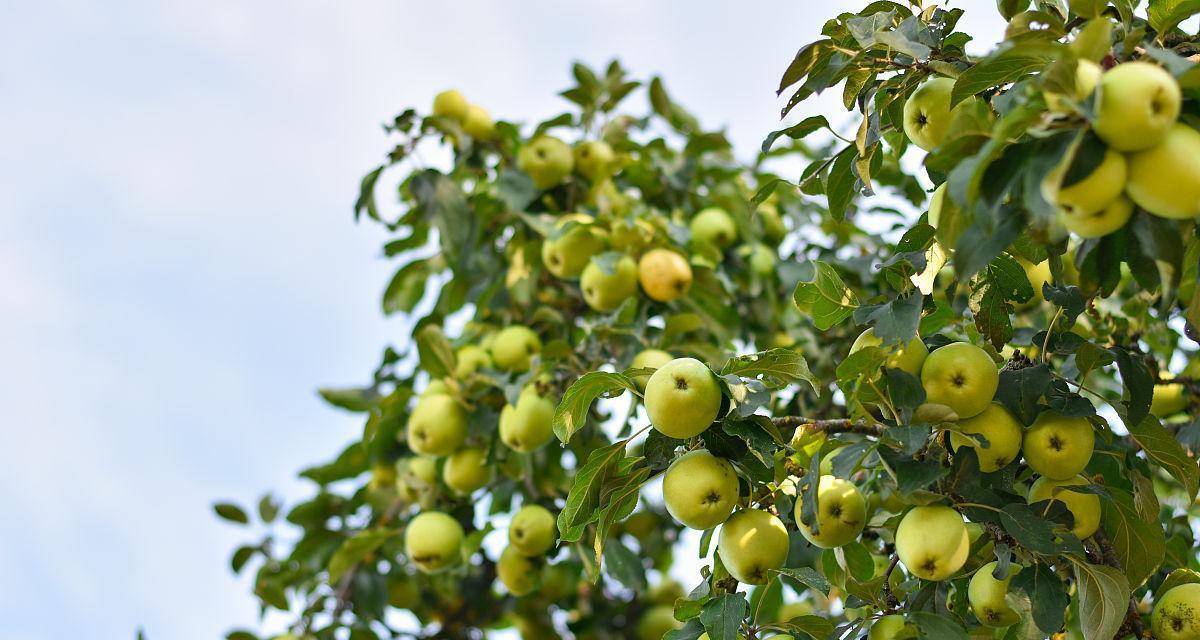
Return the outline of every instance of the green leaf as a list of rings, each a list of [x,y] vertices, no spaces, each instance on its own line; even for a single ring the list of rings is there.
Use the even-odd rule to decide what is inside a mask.
[[[806,587],[819,591],[826,596],[830,593],[832,586],[828,580],[815,570],[809,567],[789,568],[784,568],[777,570],[780,575],[800,583]]]
[[[627,588],[640,593],[644,592],[647,588],[645,569],[639,556],[625,546],[617,536],[608,541],[604,548],[604,557],[607,573]]]
[[[273,522],[277,516],[281,505],[269,494],[263,496],[260,500],[258,506],[259,515],[263,523],[269,524]]]
[[[346,388],[342,389],[324,388],[319,388],[318,393],[328,404],[353,412],[365,412],[377,407],[381,397],[373,388]]]
[[[845,321],[858,306],[858,301],[853,291],[848,288],[834,267],[824,262],[814,260],[815,275],[813,281],[802,281],[797,284],[793,298],[796,305],[802,312],[808,313],[817,329],[824,331]]]
[[[1041,70],[1049,61],[1054,49],[1041,34],[1031,34],[1031,37],[1022,38],[1011,41],[1003,48],[980,61],[965,71],[956,79],[951,96],[952,106],[973,95],[992,88],[1012,83],[1024,76]]]
[[[624,455],[626,441],[621,441],[593,451],[588,457],[586,462],[576,473],[565,503],[557,518],[557,525],[564,542],[574,542],[579,540],[586,525],[597,517],[601,493],[605,481],[618,462]]]
[[[630,515],[636,507],[641,489],[650,474],[650,469],[645,466],[639,466],[633,472],[608,479],[602,486],[599,499],[600,513],[593,543],[597,565],[601,564],[609,532],[613,524],[622,520]],[[629,587],[634,588],[631,584],[621,581]]]
[[[1000,520],[1003,527],[1018,543],[1032,551],[1044,554],[1055,554],[1067,551],[1082,551],[1081,545],[1071,537],[1071,542],[1056,543],[1052,524],[1040,517],[1027,505],[1020,503],[1011,503],[1004,506],[1000,513]]]
[[[399,312],[407,313],[412,311],[423,296],[430,276],[429,262],[425,260],[416,260],[403,266],[395,273],[385,289],[381,302],[383,314],[388,315]]]
[[[553,431],[560,441],[565,444],[586,424],[586,416],[592,404],[597,398],[611,394],[616,391],[630,390],[637,392],[636,384],[630,378],[622,374],[603,372],[589,372],[580,377],[567,389],[555,411],[553,418]]]
[[[1049,634],[1061,628],[1064,622],[1065,612],[1070,602],[1070,597],[1061,579],[1047,564],[1038,563],[1034,565],[1026,567],[1012,578],[1010,585],[1011,590],[1027,593],[1032,607],[1034,622],[1040,630],[1051,630],[1044,633]]]
[[[721,595],[710,600],[703,608],[700,614],[700,619],[711,640],[738,640],[738,633],[743,619],[746,615],[748,604],[743,594],[739,593]]]
[[[745,378],[761,378],[768,388],[777,389],[807,381],[819,397],[820,391],[820,384],[810,370],[804,357],[794,349],[778,348],[747,355],[736,356],[727,361],[719,373],[723,375],[732,374]]]
[[[259,551],[258,548],[250,546],[240,546],[234,553],[231,558],[230,565],[232,570],[235,574],[240,572],[247,562],[252,558],[255,553]]]
[[[357,222],[364,212],[373,219],[378,220],[382,220],[377,209],[374,196],[374,189],[380,175],[387,165],[381,165],[364,176],[360,185],[360,194],[354,205],[354,218]]]
[[[834,623],[829,619],[816,615],[803,615],[777,625],[794,636],[798,633],[802,633],[815,640],[826,640],[834,635],[835,628]]]
[[[1140,585],[1161,566],[1165,556],[1166,538],[1161,523],[1156,519],[1152,521],[1145,520],[1137,513],[1131,494],[1110,487],[1111,499],[1101,501],[1102,509],[1102,526],[1108,537],[1130,585],[1135,588]]]
[[[1200,0],[1149,0],[1148,15],[1150,26],[1161,36],[1173,29],[1181,22],[1191,16],[1200,13]]]
[[[1022,303],[1027,301],[1035,294],[1021,264],[1007,254],[1001,254],[994,259],[972,280],[969,304],[977,329],[999,350],[1012,338],[1011,315],[1014,309],[1013,302]]]
[[[497,181],[497,194],[507,207],[510,212],[523,212],[537,197],[538,191],[530,176],[522,171],[513,169],[505,169],[500,172]]]
[[[1127,428],[1133,429],[1135,424],[1139,426],[1149,414],[1149,410],[1153,395],[1153,379],[1147,366],[1141,358],[1123,347],[1115,346],[1109,349],[1115,359],[1126,390],[1126,399],[1122,401],[1126,411],[1121,414]]]
[[[1156,590],[1156,593],[1165,593],[1177,586],[1184,584],[1200,583],[1200,573],[1188,568],[1179,568],[1174,570],[1167,576]]]
[[[228,521],[240,524],[248,524],[249,520],[247,513],[240,507],[235,504],[222,502],[214,504],[213,508],[217,516]]]
[[[1195,459],[1190,457],[1179,443],[1161,424],[1157,418],[1148,414],[1140,423],[1128,427],[1130,435],[1154,462],[1182,484],[1186,491],[1189,501],[1195,499],[1200,483],[1200,470]]]
[[[927,640],[965,640],[969,637],[965,629],[950,617],[926,611],[919,611],[908,614],[909,620],[917,626],[920,631],[920,637]]]
[[[784,90],[800,81],[821,63],[829,58],[834,52],[834,43],[830,40],[821,40],[806,45],[799,50],[783,75],[776,93],[781,94]]]
[[[409,188],[423,218],[438,229],[441,246],[449,263],[456,273],[465,271],[466,264],[475,254],[478,232],[477,219],[473,215],[460,185],[453,179],[430,168],[411,177]]]
[[[1040,411],[1040,399],[1050,388],[1052,377],[1048,365],[1042,363],[1034,366],[1015,370],[1006,369],[1000,372],[1000,382],[996,399],[1002,404],[1019,420],[1026,425],[1031,425]]]
[[[362,561],[369,554],[373,552],[388,540],[399,534],[398,529],[376,528],[362,531],[344,542],[331,557],[328,564],[329,584],[337,584],[349,569]]]
[[[761,149],[764,154],[768,152],[776,140],[782,136],[786,136],[794,140],[802,139],[810,134],[823,128],[827,129],[831,128],[828,121],[825,116],[811,116],[797,124],[768,134],[761,145]]]
[[[439,326],[434,324],[429,324],[419,331],[415,338],[422,368],[434,378],[441,378],[451,375],[456,367],[456,357],[453,349]]]
[[[825,190],[827,195],[829,212],[832,218],[837,221],[844,220],[846,212],[855,195],[855,187],[857,179],[853,172],[854,162],[857,156],[857,152],[854,145],[850,145],[838,154],[831,167],[825,182]]]
[[[1068,556],[1073,564],[1078,592],[1080,620],[1084,640],[1112,640],[1117,633],[1125,617],[1129,605],[1130,589],[1125,575],[1113,567],[1089,564],[1084,560],[1075,556]]]

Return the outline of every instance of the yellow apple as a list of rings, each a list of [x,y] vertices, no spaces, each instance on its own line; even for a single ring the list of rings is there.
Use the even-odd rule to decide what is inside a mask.
[[[980,623],[989,627],[1005,627],[1018,623],[1020,616],[1006,601],[1010,580],[1022,569],[1018,565],[1010,564],[1006,576],[999,581],[992,575],[998,563],[993,561],[979,568],[970,580],[968,588],[968,597],[971,608]]]
[[[795,618],[814,614],[814,608],[812,603],[808,601],[795,601],[781,605],[778,610],[776,617],[776,621],[781,622],[787,622]]]
[[[638,287],[638,268],[633,258],[623,254],[616,262],[611,273],[607,272],[595,259],[590,260],[582,273],[580,284],[585,301],[592,309],[603,312],[610,312],[615,310],[630,297],[636,294]]]
[[[592,257],[604,251],[606,243],[604,235],[592,225],[593,219],[590,215],[576,213],[563,216],[556,223],[556,233],[543,242],[541,252],[543,263],[550,272],[557,277],[565,279],[577,279],[590,261]],[[574,223],[564,231],[562,229],[570,223]]]
[[[1129,179],[1126,189],[1131,199],[1142,208],[1160,217],[1176,219],[1189,219],[1200,215],[1200,133],[1185,124],[1179,123],[1170,128],[1165,137],[1159,144],[1133,154],[1129,158]]]
[[[487,461],[487,450],[479,448],[463,448],[448,456],[443,468],[443,480],[448,487],[459,495],[468,495],[488,484],[491,479],[491,470]]]
[[[1023,441],[1024,456],[1030,468],[1043,476],[1063,481],[1073,477],[1085,469],[1092,456],[1095,440],[1094,430],[1090,422],[1084,418],[1062,416],[1056,412],[1047,410],[1038,415],[1033,424],[1025,433]]]
[[[1125,152],[1137,151],[1151,147],[1161,142],[1179,117],[1182,97],[1179,85],[1169,73],[1157,65],[1142,61],[1136,61],[1117,65],[1103,74],[1100,80],[1100,97],[1093,129],[1111,148]]]
[[[436,394],[419,398],[413,411],[409,418],[406,429],[408,447],[416,453],[438,456],[448,455],[461,446],[466,436],[466,413],[462,406],[450,395]]]
[[[798,500],[795,506],[795,520],[802,535],[814,545],[821,548],[836,548],[854,541],[862,531],[866,523],[866,503],[860,491],[852,482],[829,475],[822,475],[818,484],[817,501],[818,511],[816,515],[817,533],[801,521],[802,504]]]
[[[919,506],[911,509],[904,515],[897,529],[895,537],[896,553],[908,572],[924,580],[941,581],[955,574],[966,562],[970,548],[968,531],[961,515],[952,508],[943,506]]]
[[[929,352],[919,335],[914,337],[903,346],[891,345],[885,348],[891,353],[885,362],[885,366],[901,370],[915,376],[919,376],[926,358]],[[861,349],[880,346],[883,342],[874,333],[873,329],[868,329],[857,337],[850,349],[849,353],[853,354]]]
[[[573,165],[573,154],[571,148],[561,140],[552,136],[542,135],[535,138],[519,150],[517,157],[517,164],[520,169],[529,175],[538,189],[547,189],[556,185],[571,172]]]
[[[524,326],[515,325],[504,328],[495,335],[490,348],[492,359],[496,367],[502,371],[511,372],[521,372],[528,371],[531,365],[531,359],[541,351],[542,345],[536,333]]]
[[[1047,477],[1043,477],[1034,482],[1028,495],[1028,504],[1034,504],[1048,500],[1061,501],[1071,513],[1074,521],[1071,532],[1081,540],[1085,539],[1095,533],[1099,526],[1101,514],[1100,498],[1095,494],[1074,492],[1068,489],[1072,486],[1085,486],[1091,484],[1087,479],[1081,476],[1077,476],[1064,480],[1057,480]]]
[[[611,175],[615,155],[610,145],[602,141],[590,141],[577,144],[574,153],[574,161],[576,170],[582,175],[593,181],[607,177]]]
[[[951,95],[955,80],[947,77],[936,77],[927,81],[915,90],[905,103],[903,111],[903,129],[908,138],[920,148],[929,151],[941,145],[949,129],[954,116],[950,106]],[[955,111],[969,104],[967,100],[955,107]]]
[[[693,241],[723,249],[729,247],[738,237],[737,229],[732,218],[728,212],[718,207],[709,207],[700,211],[694,216],[689,225]]]
[[[400,472],[397,483],[400,497],[408,503],[427,505],[431,503],[437,486],[437,467],[435,458],[425,456],[415,456],[402,461],[400,468]]]
[[[1093,93],[1103,73],[1103,68],[1095,62],[1085,59],[1080,59],[1076,67],[1075,80],[1075,94],[1069,98],[1076,102],[1081,102]],[[1054,113],[1070,113],[1073,109],[1068,97],[1052,92],[1046,92],[1045,97],[1048,108]]]
[[[495,135],[495,125],[493,120],[487,110],[478,105],[470,104],[462,124],[464,132],[468,135],[478,140],[483,141],[491,140]]]
[[[1151,618],[1151,629],[1156,640],[1194,640],[1200,637],[1200,583],[1185,583],[1172,588],[1158,598]]]
[[[496,565],[497,576],[512,596],[520,597],[533,592],[537,586],[537,565],[534,560],[522,554],[516,548],[509,546],[504,549],[499,558]]]
[[[871,626],[866,640],[903,640],[918,638],[918,631],[915,625],[908,623],[902,615],[896,614],[880,616]]]
[[[970,418],[984,411],[991,403],[999,384],[999,372],[994,361],[982,348],[966,342],[956,342],[932,351],[925,360],[921,369],[921,381],[927,396],[926,402],[950,407],[960,419]]]
[[[671,250],[663,248],[656,248],[645,253],[638,262],[638,279],[647,296],[657,301],[666,302],[685,296],[690,288],[693,278],[692,270],[687,258]]]
[[[764,277],[767,277],[775,273],[777,260],[777,255],[774,250],[762,243],[755,243],[750,246],[747,261],[752,272]]]
[[[449,393],[449,388],[444,379],[431,379],[419,397],[423,397],[437,395],[444,395]]]
[[[463,529],[457,520],[442,512],[421,512],[409,522],[404,535],[405,552],[411,562],[423,573],[435,573],[457,564],[461,555],[460,550],[463,538]]]
[[[446,90],[435,95],[433,102],[433,115],[447,118],[462,123],[467,118],[469,107],[468,103],[461,93],[456,90]]]
[[[661,640],[666,633],[684,626],[674,618],[673,607],[669,605],[655,605],[644,611],[636,626],[636,640]]]
[[[1022,425],[1008,410],[998,403],[992,403],[981,413],[973,417],[958,421],[959,431],[950,431],[950,442],[952,449],[967,446],[975,448],[978,455],[980,470],[986,473],[994,472],[1006,466],[1019,457],[1023,433]],[[987,441],[986,447],[977,443],[975,439],[968,436],[974,434],[982,435]]]
[[[657,370],[672,361],[674,358],[671,354],[663,350],[650,348],[643,350],[636,354],[631,363],[630,368],[637,369],[648,368]],[[639,389],[644,390],[646,382],[649,380],[650,374],[635,377],[634,380]]]
[[[739,481],[734,469],[728,461],[714,456],[706,450],[700,449],[688,453],[675,460],[664,475],[663,486],[663,497],[668,512],[679,522],[692,529],[703,530],[712,528],[728,519],[739,497]]]
[[[1180,383],[1155,384],[1153,391],[1153,396],[1150,411],[1154,416],[1161,418],[1167,417],[1180,412],[1188,407],[1189,403],[1184,384]]]
[[[1089,214],[1079,213],[1072,213],[1065,209],[1059,209],[1057,217],[1064,227],[1081,238],[1098,238],[1114,232],[1122,228],[1132,216],[1134,209],[1134,202],[1124,195],[1120,195],[1107,206],[1097,212]],[[1040,288],[1038,292],[1040,298]]]
[[[1121,195],[1125,187],[1127,178],[1127,165],[1125,156],[1110,149],[1105,152],[1102,162],[1082,179],[1069,185],[1062,185],[1070,165],[1068,160],[1063,161],[1048,173],[1041,183],[1041,191],[1045,200],[1071,216],[1085,216],[1102,211]]]
[[[543,555],[553,547],[556,537],[557,526],[555,516],[546,508],[536,504],[530,504],[523,507],[514,515],[508,529],[510,547],[517,550],[523,555],[531,557]]]
[[[539,394],[535,385],[529,385],[522,390],[515,405],[506,404],[499,417],[499,434],[502,442],[515,451],[526,453],[536,450],[553,439],[553,419],[555,404],[549,399]]]
[[[654,428],[669,437],[685,439],[698,435],[710,426],[717,417],[722,403],[722,393],[715,377],[705,364],[693,358],[678,358],[657,369],[647,381],[644,400],[647,413]]]
[[[454,375],[459,378],[467,377],[481,368],[491,368],[493,365],[491,357],[487,350],[480,346],[476,345],[465,345],[456,351],[456,365]]]
[[[771,572],[782,567],[788,555],[789,543],[787,530],[780,519],[765,511],[750,509],[733,514],[721,527],[718,544],[720,556],[728,572],[740,582],[748,584],[764,584],[772,577]]]

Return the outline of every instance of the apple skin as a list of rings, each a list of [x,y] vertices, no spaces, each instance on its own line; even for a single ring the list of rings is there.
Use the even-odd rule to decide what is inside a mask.
[[[541,351],[542,344],[536,333],[527,327],[519,325],[515,325],[504,328],[495,335],[490,348],[492,360],[499,370],[507,372],[523,372],[529,370],[532,357]]]
[[[915,376],[919,376],[929,351],[918,334],[906,344],[898,348],[891,346],[892,351],[885,362],[885,366],[901,370]],[[852,354],[864,348],[881,346],[882,342],[874,333],[872,329],[868,329],[857,337],[850,349],[849,354]]]
[[[1164,418],[1180,412],[1188,407],[1189,401],[1185,391],[1185,386],[1181,383],[1155,384],[1153,391],[1153,397],[1150,409],[1150,413],[1159,418]]]
[[[1031,469],[1043,476],[1058,480],[1067,480],[1079,474],[1089,464],[1094,448],[1095,438],[1093,426],[1084,418],[1064,417],[1053,411],[1047,410],[1038,415],[1033,424],[1024,434],[1023,445],[1024,456]]]
[[[1171,219],[1189,219],[1200,215],[1200,133],[1184,124],[1180,123],[1170,128],[1162,143],[1133,154],[1129,158],[1129,178],[1126,190],[1131,199],[1142,208],[1155,215]]]
[[[778,244],[787,234],[787,228],[777,206],[770,202],[764,202],[758,206],[757,212],[760,218],[762,224],[762,228],[765,238],[774,244]]]
[[[647,413],[654,428],[670,438],[686,439],[698,435],[709,427],[717,417],[722,403],[722,394],[716,378],[705,364],[693,358],[677,358],[656,370],[646,383],[644,401]]]
[[[787,530],[780,519],[765,511],[750,509],[733,514],[721,527],[718,546],[722,561],[731,575],[744,584],[765,584],[772,576],[771,571],[782,567],[788,555],[789,543]]]
[[[657,370],[675,359],[673,355],[666,351],[651,348],[643,350],[636,354],[629,367],[635,369],[648,368]],[[638,388],[644,391],[646,383],[651,374],[634,377],[634,381]]]
[[[1019,457],[1022,443],[1023,430],[1022,425],[1006,408],[997,403],[992,403],[981,413],[971,418],[958,421],[961,432],[950,431],[950,443],[953,450],[966,446],[976,449],[981,471],[987,473],[994,472],[1006,466]],[[988,447],[984,447],[971,438],[964,434],[979,434],[988,440]]]
[[[667,605],[655,605],[645,610],[638,622],[636,628],[636,640],[661,640],[667,632],[681,628],[683,624],[674,619],[673,606]]]
[[[776,622],[787,622],[795,618],[814,614],[814,608],[812,603],[808,601],[796,601],[782,604],[778,610],[776,617]]]
[[[1156,600],[1151,620],[1151,626],[1154,638],[1158,640],[1193,640],[1200,637],[1200,583],[1186,583],[1172,588]]]
[[[466,437],[466,413],[462,406],[451,396],[443,394],[435,394],[419,398],[406,426],[407,442],[410,449],[416,453],[437,456],[448,455],[460,447]]]
[[[502,442],[512,450],[523,453],[529,453],[541,447],[553,439],[553,417],[556,405],[547,398],[540,395],[534,385],[529,385],[522,390],[515,405],[506,404],[502,410],[499,419],[499,434]]]
[[[999,372],[993,360],[982,348],[966,342],[957,342],[939,348],[929,354],[921,369],[920,378],[927,395],[926,402],[948,406],[962,419],[969,418],[982,413],[991,403],[999,384]]]
[[[466,115],[462,122],[463,131],[468,135],[480,141],[487,141],[495,138],[495,125],[493,120],[487,110],[478,105],[470,104],[468,106]]]
[[[578,144],[574,151],[574,161],[575,169],[581,174],[594,182],[607,177],[611,175],[615,155],[610,145],[602,141],[590,141]]]
[[[1006,577],[1001,580],[995,579],[992,574],[998,563],[993,561],[979,568],[969,581],[968,596],[971,608],[980,623],[989,627],[1007,627],[1020,621],[1020,614],[1007,604],[1006,599],[1010,581],[1021,569],[1020,565],[1010,564]]]
[[[1162,141],[1179,117],[1182,97],[1180,87],[1172,76],[1161,67],[1147,62],[1135,61],[1115,66],[1103,74],[1100,80],[1100,97],[1093,129],[1110,148],[1124,152],[1136,151],[1155,146]]]
[[[905,103],[903,111],[903,128],[908,138],[921,149],[931,151],[942,143],[947,132],[952,118],[950,99],[955,80],[947,77],[938,77],[929,80],[916,89]]]
[[[945,580],[962,568],[968,557],[970,548],[969,533],[961,515],[952,508],[944,506],[919,506],[911,509],[904,515],[897,529],[895,537],[896,553],[908,572],[924,580],[935,581]]]
[[[536,137],[520,149],[517,156],[517,164],[520,169],[529,175],[538,189],[544,190],[559,184],[572,170],[574,164],[572,148],[561,140],[552,136],[544,135]]]
[[[605,236],[591,225],[593,218],[585,214],[566,214],[556,222],[556,229],[560,230],[571,222],[578,223],[563,231],[557,233],[543,242],[541,252],[542,260],[548,271],[560,279],[577,279],[589,263],[592,257],[604,251],[606,244]]]
[[[580,283],[584,298],[589,307],[599,312],[610,312],[616,310],[623,302],[637,293],[638,285],[638,268],[632,257],[623,254],[617,261],[614,272],[610,274],[605,272],[593,258],[582,272]]]
[[[460,123],[464,122],[468,116],[469,104],[461,93],[456,90],[451,89],[436,94],[433,101],[433,115],[448,118]]]
[[[868,640],[905,640],[919,637],[917,629],[906,621],[902,615],[896,614],[879,617],[872,625],[867,637]]]
[[[1057,217],[1061,224],[1071,232],[1082,238],[1098,238],[1112,233],[1124,227],[1133,214],[1134,208],[1134,202],[1124,195],[1120,195],[1108,205],[1099,211],[1091,214],[1071,213],[1064,209],[1058,211]]]
[[[462,556],[460,551],[463,538],[463,529],[457,520],[442,512],[430,511],[420,513],[409,522],[404,535],[405,552],[410,561],[423,573],[437,573],[457,564]]]
[[[668,302],[686,295],[690,288],[693,280],[693,273],[687,258],[676,252],[663,248],[655,248],[645,253],[638,262],[638,279],[644,292],[652,299],[661,302]]]
[[[528,504],[521,508],[513,517],[508,529],[509,545],[524,555],[531,557],[543,555],[554,546],[557,528],[555,516],[546,508],[536,504]]]
[[[468,495],[490,483],[492,473],[487,461],[487,450],[478,448],[463,448],[448,456],[443,468],[443,482],[458,495]]]
[[[504,549],[499,558],[496,565],[497,576],[506,589],[514,596],[519,597],[527,595],[535,590],[537,586],[537,564],[514,547],[510,546]]]
[[[1041,191],[1044,199],[1071,216],[1085,216],[1102,211],[1121,195],[1126,185],[1128,170],[1125,156],[1110,149],[1105,152],[1103,160],[1092,172],[1082,179],[1069,185],[1061,185],[1071,164],[1065,160],[1049,172],[1041,183]]]
[[[738,237],[737,229],[732,218],[728,212],[718,207],[708,207],[698,212],[691,221],[689,226],[693,241],[714,246],[720,249],[725,249],[734,243]]]
[[[663,482],[663,496],[666,507],[671,516],[687,527],[698,530],[710,529],[727,520],[735,507],[739,496],[739,481],[733,467],[728,461],[714,456],[706,450],[700,449],[688,453],[675,460],[666,471]]]
[[[1047,500],[1057,500],[1062,502],[1072,514],[1074,521],[1072,533],[1081,540],[1088,538],[1098,530],[1100,522],[1101,512],[1100,498],[1096,495],[1065,490],[1054,491],[1060,487],[1081,486],[1092,484],[1083,476],[1075,476],[1065,480],[1057,480],[1047,477],[1040,478],[1034,482],[1030,489],[1027,500],[1030,505]]]
[[[673,605],[677,599],[685,597],[687,595],[683,587],[679,582],[668,578],[652,586],[647,593],[647,598],[650,603],[661,605]]]
[[[817,498],[818,511],[817,516],[818,532],[814,534],[809,526],[801,522],[802,505],[798,500],[795,506],[795,520],[801,533],[809,542],[818,547],[827,549],[839,547],[854,541],[862,531],[867,520],[865,498],[852,482],[829,475],[822,475],[819,480]]]
[[[491,368],[493,365],[492,359],[488,351],[480,346],[476,345],[466,345],[457,350],[456,355],[456,363],[454,375],[459,378],[467,377],[482,368]]]
[[[403,462],[397,482],[400,497],[408,503],[413,504],[423,504],[431,503],[437,487],[437,467],[435,458],[427,456],[414,456]]]
[[[1103,74],[1103,68],[1095,62],[1085,59],[1080,59],[1077,64],[1075,76],[1076,92],[1072,98],[1077,102],[1084,100],[1093,93]],[[1049,111],[1063,114],[1070,113],[1074,110],[1066,97],[1051,91],[1044,94]]]
[[[775,273],[778,256],[774,250],[762,243],[755,243],[750,247],[747,261],[752,272],[760,276],[767,277]]]

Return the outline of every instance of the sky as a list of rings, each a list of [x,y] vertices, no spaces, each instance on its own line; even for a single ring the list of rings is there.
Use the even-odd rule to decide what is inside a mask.
[[[381,316],[378,299],[393,269],[378,250],[386,237],[375,226],[352,224],[351,209],[361,175],[379,163],[388,147],[379,125],[409,105],[427,109],[434,92],[453,86],[500,118],[530,122],[561,112],[572,60],[599,66],[617,55],[635,77],[662,74],[672,95],[711,128],[725,127],[742,157],[750,158],[766,133],[780,127],[774,87],[796,48],[814,38],[826,17],[864,5],[861,0],[646,3],[633,0],[418,3],[255,0],[43,0],[0,4],[0,486],[0,599],[6,611],[5,639],[131,638],[140,626],[151,640],[222,637],[229,629],[259,624],[248,580],[231,575],[227,556],[249,533],[216,520],[210,504],[223,498],[250,505],[267,489],[289,499],[310,493],[295,471],[330,457],[360,432],[361,419],[326,407],[315,395],[316,386],[364,383],[385,345],[405,340],[403,320]],[[968,22],[990,43],[1002,29],[990,1],[969,0]],[[835,113],[837,96],[828,94],[796,114]]]

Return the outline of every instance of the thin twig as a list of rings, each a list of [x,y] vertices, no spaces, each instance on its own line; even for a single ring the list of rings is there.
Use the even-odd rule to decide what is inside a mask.
[[[784,416],[771,419],[776,427],[795,427],[802,430],[806,433],[854,433],[879,437],[883,434],[885,427],[879,424],[869,423],[864,420],[836,419],[819,420],[798,416]]]

